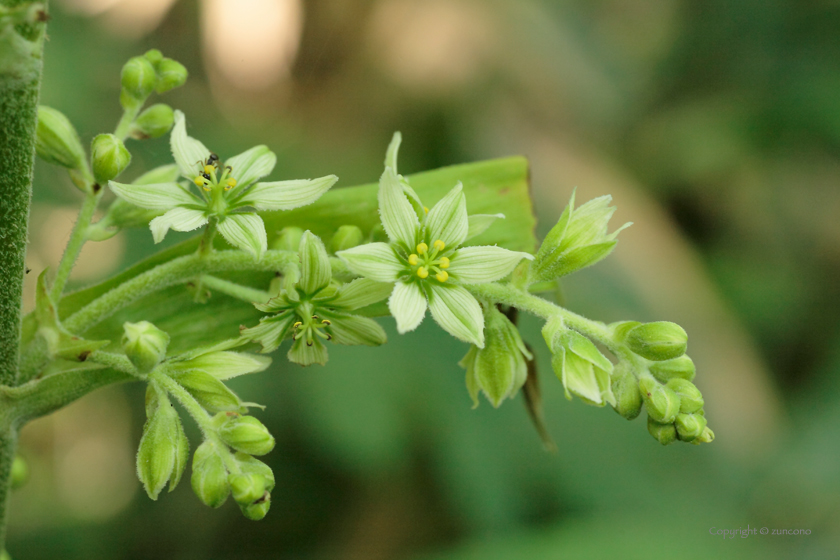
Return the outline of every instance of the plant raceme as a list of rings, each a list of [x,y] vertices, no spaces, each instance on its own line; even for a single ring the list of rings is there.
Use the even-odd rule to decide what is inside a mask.
[[[242,401],[226,384],[229,379],[266,370],[271,360],[266,355],[290,341],[287,359],[303,366],[326,363],[330,344],[377,346],[386,343],[386,333],[373,316],[392,315],[400,335],[417,329],[428,309],[440,328],[470,346],[460,365],[465,369],[468,394],[476,407],[481,393],[496,407],[526,388],[533,416],[539,421],[535,357],[517,329],[517,312],[531,313],[544,321],[543,337],[552,355],[551,365],[569,398],[600,407],[608,405],[630,420],[646,409],[648,430],[657,441],[703,443],[714,439],[705,417],[703,396],[694,384],[695,366],[686,354],[687,334],[670,322],[605,324],[582,317],[536,294],[553,289],[558,279],[599,262],[616,248],[618,230],[607,232],[614,209],[606,196],[575,207],[574,196],[535,254],[494,245],[494,227],[504,214],[469,214],[466,188],[453,179],[433,206],[425,206],[410,179],[397,173],[398,133],[391,140],[377,188],[378,218],[350,224],[316,220],[331,235],[329,243],[279,214],[280,236],[267,232],[261,212],[285,211],[313,204],[338,181],[334,174],[311,180],[262,181],[275,169],[276,154],[261,144],[225,161],[186,133],[186,115],[160,103],[140,112],[149,95],[183,84],[187,70],[155,50],[127,62],[122,77],[123,116],[113,133],[95,137],[89,159],[71,122],[55,108],[42,108],[38,132],[38,156],[64,168],[87,198],[52,287],[40,274],[36,310],[24,323],[29,334],[21,356],[21,377],[32,385],[8,414],[17,423],[45,414],[104,384],[134,379],[147,383],[146,422],[137,457],[137,473],[151,499],[156,499],[167,484],[173,490],[187,467],[189,447],[175,403],[197,423],[203,436],[192,459],[192,489],[203,503],[218,508],[231,495],[249,520],[266,516],[275,479],[269,467],[254,457],[270,453],[275,441],[265,426],[247,412],[256,405]],[[241,328],[234,318],[219,317],[219,334],[227,340],[184,350],[184,333],[165,332],[143,317],[143,307],[133,306],[135,316],[121,328],[122,345],[82,337],[86,331],[142,297],[180,285],[223,293],[264,314]],[[164,253],[142,269],[109,282],[108,289],[75,305],[73,313],[60,319],[58,306],[69,271],[84,241],[106,239],[124,228],[148,225],[156,244],[171,230],[182,232],[205,228],[196,250],[175,256]],[[174,163],[151,170],[129,184],[115,180],[132,161],[124,140],[159,137],[168,130]],[[106,182],[117,198],[99,223],[90,223]],[[238,272],[275,273],[274,281],[257,274],[248,285],[210,275]],[[232,246],[220,251],[213,241],[216,231]],[[493,207],[493,200],[480,200],[482,208]],[[329,194],[342,205],[341,191]],[[471,188],[471,197],[482,197],[480,189]],[[48,383],[60,374],[63,384]],[[189,305],[207,305],[202,297]]]

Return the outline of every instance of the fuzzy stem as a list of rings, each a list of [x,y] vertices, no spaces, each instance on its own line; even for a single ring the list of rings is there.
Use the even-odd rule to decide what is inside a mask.
[[[271,299],[271,295],[265,291],[245,286],[226,280],[212,276],[206,275],[201,277],[201,284],[205,287],[249,303],[264,303]]]
[[[56,302],[59,300],[74,265],[86,240],[86,234],[91,222],[102,192],[100,187],[98,194],[87,193],[83,203],[77,220],[61,261],[57,270],[56,277],[50,293],[51,300]]]
[[[122,117],[118,123],[114,133],[119,139],[124,141],[128,136],[132,125],[140,110],[143,104],[142,102],[138,102],[136,105],[124,110]]]

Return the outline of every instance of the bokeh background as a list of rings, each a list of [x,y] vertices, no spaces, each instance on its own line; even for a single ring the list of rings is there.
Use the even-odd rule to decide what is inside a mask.
[[[457,361],[467,349],[427,321],[417,332],[399,337],[388,319],[389,344],[381,349],[333,348],[328,367],[303,369],[278,360],[269,372],[234,383],[239,393],[269,406],[260,416],[279,440],[268,460],[278,479],[271,512],[261,523],[246,522],[232,503],[215,512],[197,502],[187,483],[152,504],[137,483],[132,460],[143,424],[142,387],[104,389],[24,429],[22,452],[31,465],[31,481],[13,497],[9,550],[19,559],[415,559],[420,560],[606,558],[836,558],[840,549],[840,319],[840,3],[829,0],[346,0],[53,0],[41,101],[68,114],[85,140],[112,129],[119,116],[119,71],[125,60],[154,46],[189,67],[189,83],[162,100],[187,112],[193,134],[224,156],[264,142],[278,153],[277,179],[338,174],[344,186],[377,180],[392,131],[405,135],[399,168],[407,173],[517,153],[529,157],[540,233],[549,230],[576,186],[579,200],[610,193],[618,207],[615,224],[633,221],[611,258],[563,283],[568,306],[597,320],[672,320],[685,326],[716,440],[713,445],[660,447],[646,432],[643,418],[629,423],[611,411],[566,401],[544,350],[539,353],[546,420],[559,452],[545,453],[519,396],[495,411],[487,402],[472,410]],[[36,271],[56,264],[74,221],[79,195],[59,169],[37,165],[28,266]],[[86,248],[73,277],[77,287],[99,280],[153,251],[150,232],[138,229]],[[167,139],[132,143],[132,176],[169,160]],[[810,535],[724,538],[711,532],[750,528],[810,530]],[[523,320],[523,335],[540,349],[539,323]]]

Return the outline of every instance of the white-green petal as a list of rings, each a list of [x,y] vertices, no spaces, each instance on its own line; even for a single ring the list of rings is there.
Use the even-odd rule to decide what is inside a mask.
[[[172,370],[183,371],[195,369],[203,371],[222,381],[232,378],[251,373],[263,371],[270,365],[271,359],[267,357],[253,354],[225,351],[204,354],[190,360],[171,363]]]
[[[403,192],[403,187],[395,171],[387,166],[380,179],[378,197],[381,221],[391,241],[401,243],[405,248],[413,250],[416,242],[416,233],[419,228],[419,223],[417,215]]]
[[[383,300],[389,296],[393,290],[393,284],[384,282],[379,282],[366,278],[359,278],[341,287],[336,298],[328,303],[327,306],[350,310],[361,308]]]
[[[391,314],[396,320],[398,332],[402,334],[414,330],[423,320],[427,306],[427,300],[421,289],[417,283],[411,283],[397,282],[389,299],[388,305]]]
[[[498,280],[508,275],[523,258],[531,260],[535,257],[527,253],[511,251],[497,246],[477,246],[460,248],[451,258],[451,263],[448,271],[451,277],[461,283],[468,284],[486,283]]]
[[[204,205],[203,201],[175,182],[148,184],[125,184],[109,181],[109,188],[120,198],[142,208],[153,210],[168,210],[176,206],[185,205]]]
[[[498,219],[504,219],[505,215],[500,213],[498,214],[477,214],[468,216],[468,232],[465,240],[471,239],[479,235],[485,231]]]
[[[338,177],[333,175],[309,180],[295,180],[258,183],[252,187],[239,198],[234,201],[235,206],[252,206],[260,210],[287,210],[307,205],[313,203],[338,181]]]
[[[319,337],[314,337],[311,346],[307,345],[305,338],[300,338],[296,340],[287,354],[288,359],[303,366],[308,366],[316,363],[322,365],[326,363],[328,359],[328,353],[327,349],[321,341]]]
[[[369,318],[350,315],[339,315],[335,316],[329,315],[332,324],[326,329],[332,336],[332,342],[344,345],[359,345],[376,346],[384,344],[387,340],[387,336],[381,326],[375,321]]]
[[[132,184],[137,185],[177,182],[180,177],[180,171],[177,165],[173,164],[167,164],[153,169],[145,173],[133,181]]]
[[[176,110],[174,114],[174,125],[170,137],[170,143],[173,156],[183,176],[191,180],[197,175],[210,155],[210,151],[206,148],[202,142],[187,135],[185,124],[185,116],[180,110]]]
[[[237,183],[236,188],[241,189],[247,186],[261,178],[270,174],[273,170],[276,164],[276,156],[266,145],[258,145],[236,156],[234,156],[225,161],[225,166],[231,166],[230,176],[236,179]]]
[[[431,283],[429,292],[429,307],[433,317],[442,328],[458,339],[474,344],[480,348],[484,348],[484,318],[478,301],[464,288],[456,285]]]
[[[391,167],[396,174],[397,170],[397,163],[398,153],[402,138],[401,133],[398,131],[393,134],[392,139],[387,149],[384,163],[386,167]]]
[[[179,207],[176,207],[162,215],[152,219],[149,225],[153,236],[154,242],[157,243],[161,242],[169,229],[182,232],[192,231],[202,226],[208,222],[208,219],[203,211]]]
[[[469,227],[465,197],[462,191],[462,186],[460,182],[430,210],[426,219],[426,237],[431,245],[437,240],[442,240],[447,247],[457,247],[466,239]]]
[[[321,239],[307,230],[302,236],[299,246],[299,257],[301,262],[298,286],[306,294],[312,295],[328,285],[332,277],[331,267],[325,247]]]
[[[361,276],[380,282],[394,282],[405,272],[406,267],[397,256],[393,247],[386,243],[378,242],[358,246],[335,254],[346,264],[351,271]]]
[[[267,239],[263,221],[258,215],[250,213],[228,215],[218,224],[218,231],[230,244],[247,251],[260,258],[267,248]]]
[[[292,329],[293,325],[293,321],[297,317],[292,311],[287,311],[279,315],[271,316],[262,318],[259,324],[253,327],[241,331],[242,339],[260,343],[262,346],[262,353],[273,352],[283,341]]]

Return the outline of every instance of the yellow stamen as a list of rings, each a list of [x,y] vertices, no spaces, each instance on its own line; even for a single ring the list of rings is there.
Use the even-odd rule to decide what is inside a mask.
[[[236,179],[231,177],[227,179],[226,184],[226,189],[230,189],[236,186],[238,184],[237,183]]]
[[[421,243],[416,246],[417,253],[421,255],[424,254],[428,251],[428,245],[425,243]]]
[[[445,247],[445,243],[441,240],[436,240],[433,245],[435,249],[439,251],[443,250]]]
[[[293,328],[299,328],[302,324],[302,322],[300,321],[294,323]]]
[[[201,187],[205,186],[205,180],[204,178],[200,176],[196,176],[194,180],[194,182],[197,186]]]
[[[441,257],[439,261],[439,266],[444,269],[448,268],[450,265],[450,259],[446,257]]]
[[[430,213],[429,212],[429,209],[428,208],[424,206],[425,207],[423,207],[426,214]]]
[[[448,278],[449,277],[448,273],[444,270],[436,274],[436,279],[441,282],[445,282]]]
[[[427,268],[420,266],[417,270],[417,276],[422,279],[428,278],[429,274],[429,272],[425,269]]]
[[[411,254],[408,258],[408,263],[413,266],[417,265],[418,261],[418,256],[415,254]]]
[[[204,172],[208,174],[215,170],[215,167],[211,165],[205,165],[204,168]]]

